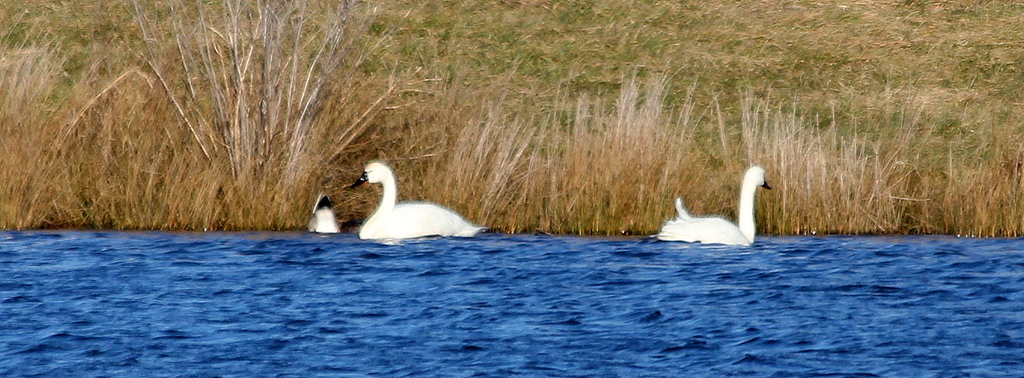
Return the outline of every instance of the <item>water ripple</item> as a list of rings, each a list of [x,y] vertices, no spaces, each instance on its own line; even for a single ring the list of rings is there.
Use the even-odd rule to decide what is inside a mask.
[[[471,239],[428,239],[389,243],[361,241],[349,234],[321,236],[299,233],[31,232],[0,232],[0,376],[429,376],[446,377],[523,375],[556,377],[607,376],[666,377],[686,376],[841,377],[908,376],[1024,376],[1024,241],[1017,239],[961,239],[945,237],[766,237],[750,249],[658,242],[643,238],[580,238],[533,235],[492,235]]]

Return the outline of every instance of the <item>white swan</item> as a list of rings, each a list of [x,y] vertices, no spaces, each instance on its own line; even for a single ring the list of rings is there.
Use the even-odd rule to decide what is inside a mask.
[[[313,212],[308,223],[308,230],[312,232],[321,233],[339,233],[339,227],[334,213],[332,209],[333,203],[326,194],[321,193],[314,207]]]
[[[383,184],[383,194],[381,202],[375,211],[364,223],[359,231],[359,238],[364,239],[400,239],[430,236],[445,236],[472,237],[484,229],[467,221],[454,211],[433,203],[425,202],[405,202],[396,204],[397,196],[396,180],[393,171],[384,162],[372,161],[364,167],[364,172],[357,181],[350,186],[354,188],[366,182]]]
[[[756,228],[754,218],[754,201],[757,187],[771,189],[765,179],[765,170],[758,166],[752,166],[746,172],[743,179],[738,210],[738,226],[720,217],[693,217],[684,209],[681,198],[676,198],[675,206],[679,216],[675,219],[667,221],[656,236],[659,240],[670,241],[680,241],[706,243],[734,245],[750,245],[754,242]]]

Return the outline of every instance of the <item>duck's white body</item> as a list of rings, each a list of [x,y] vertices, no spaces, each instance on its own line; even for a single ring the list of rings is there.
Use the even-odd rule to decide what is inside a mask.
[[[308,230],[312,232],[321,233],[337,233],[340,231],[335,214],[332,209],[333,204],[327,195],[321,193],[318,197],[318,200],[314,207],[313,212],[308,223]]]
[[[754,242],[756,230],[754,218],[754,203],[757,186],[771,189],[765,179],[765,172],[762,167],[754,166],[746,171],[742,184],[738,213],[738,225],[719,217],[694,217],[688,213],[684,207],[680,198],[676,198],[675,205],[678,214],[677,218],[666,222],[656,237],[660,240],[669,241],[678,241],[733,245],[749,245]]]
[[[393,171],[383,162],[373,161],[366,166],[363,174],[351,187],[355,187],[365,182],[383,184],[383,194],[381,202],[375,211],[364,223],[359,231],[359,238],[364,239],[403,239],[430,236],[444,236],[471,237],[485,229],[469,222],[453,211],[437,204],[426,202],[413,202],[397,203],[397,186]]]

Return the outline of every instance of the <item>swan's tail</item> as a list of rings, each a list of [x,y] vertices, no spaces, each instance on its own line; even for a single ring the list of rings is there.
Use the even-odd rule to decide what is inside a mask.
[[[331,210],[333,203],[328,196],[324,193],[320,192],[318,196],[318,199],[314,206],[313,210],[314,214],[317,210],[326,209]]]
[[[335,215],[332,209],[333,203],[327,195],[321,192],[315,205],[311,216],[308,222],[308,230],[312,232],[323,233],[336,233],[340,231]]]
[[[675,207],[677,211],[679,220],[680,219],[689,219],[692,217],[684,207],[682,201],[680,197],[675,198]]]

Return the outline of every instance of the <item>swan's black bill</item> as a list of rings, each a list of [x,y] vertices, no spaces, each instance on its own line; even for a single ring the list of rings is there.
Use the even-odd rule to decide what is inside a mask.
[[[761,187],[767,189],[772,189],[770,185],[766,181],[762,183]]]
[[[361,176],[352,184],[348,187],[351,188],[355,188],[368,181],[367,173],[363,172]]]

